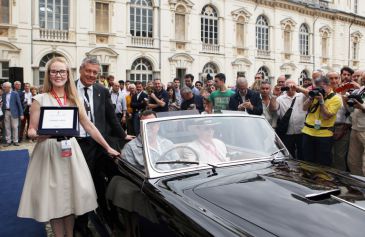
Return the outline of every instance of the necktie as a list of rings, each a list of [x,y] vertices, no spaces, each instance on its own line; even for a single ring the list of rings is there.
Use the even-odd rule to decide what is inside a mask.
[[[88,92],[87,94],[88,88],[86,87],[84,87],[84,91],[85,97],[86,98],[88,102],[90,102]]]
[[[88,87],[84,87],[83,90],[84,88],[84,95],[87,101],[87,104],[85,100],[84,99],[84,104],[87,114],[89,117],[91,122],[93,122],[93,120],[91,112],[91,106],[89,96],[87,92],[88,91]]]

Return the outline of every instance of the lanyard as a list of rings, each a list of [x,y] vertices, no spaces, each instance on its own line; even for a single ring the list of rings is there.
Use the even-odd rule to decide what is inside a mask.
[[[57,94],[56,94],[54,90],[52,90],[51,93],[55,99],[56,99],[58,103],[61,107],[66,106],[67,101],[67,97],[65,92],[64,94],[64,103],[63,105],[60,99]]]

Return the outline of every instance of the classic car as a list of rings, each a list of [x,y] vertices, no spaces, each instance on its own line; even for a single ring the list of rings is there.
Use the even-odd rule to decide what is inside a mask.
[[[106,195],[111,202],[117,217],[114,225],[123,232],[120,236],[258,236],[284,236],[289,237],[312,236],[338,236],[361,237],[365,236],[365,179],[327,167],[320,166],[293,159],[274,131],[263,117],[239,114],[220,114],[218,115],[197,115],[165,117],[142,121],[140,144],[134,147],[133,154],[138,154],[142,157],[123,157],[119,164],[119,174],[111,180]]]

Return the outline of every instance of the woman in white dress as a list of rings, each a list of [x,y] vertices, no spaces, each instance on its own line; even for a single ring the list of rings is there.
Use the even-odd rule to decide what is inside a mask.
[[[66,62],[63,58],[55,57],[47,64],[44,87],[44,92],[34,97],[30,112],[30,122],[28,134],[31,139],[37,138],[37,143],[31,156],[28,167],[18,212],[18,217],[32,218],[40,222],[45,222],[50,221],[55,236],[73,236],[73,228],[75,215],[80,215],[96,209],[97,205],[95,189],[90,172],[82,152],[75,138],[68,139],[71,146],[71,154],[66,152],[62,152],[61,145],[62,142],[54,138],[37,135],[37,131],[40,114],[40,108],[43,106],[77,106],[79,111],[79,119],[82,126],[91,137],[107,150],[111,156],[116,156],[120,154],[109,146],[92,122],[89,121],[84,108],[78,99],[76,87],[71,75],[70,69]]]

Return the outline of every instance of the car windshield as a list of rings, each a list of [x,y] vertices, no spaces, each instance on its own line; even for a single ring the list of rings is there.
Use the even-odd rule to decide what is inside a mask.
[[[158,171],[169,171],[186,167],[197,166],[211,164],[219,164],[251,159],[283,156],[284,152],[280,150],[282,147],[273,130],[267,122],[263,118],[244,116],[211,116],[207,117],[194,117],[148,122],[146,125],[146,139],[148,160],[153,168]]]

